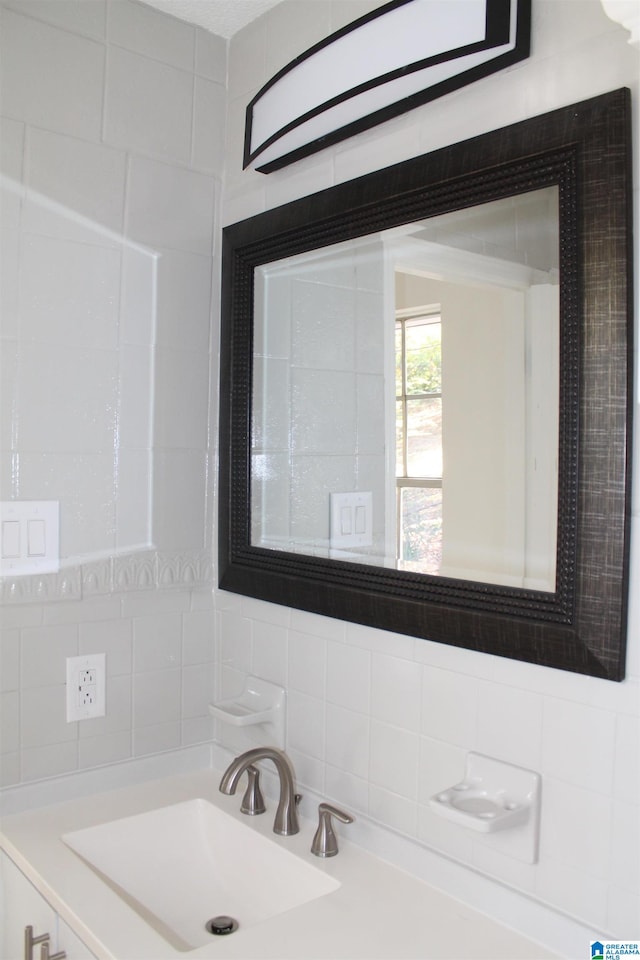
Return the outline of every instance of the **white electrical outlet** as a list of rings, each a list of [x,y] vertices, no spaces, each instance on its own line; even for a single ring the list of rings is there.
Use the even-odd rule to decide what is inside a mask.
[[[82,656],[67,658],[66,663],[67,691],[66,706],[67,706],[66,719],[70,722],[97,717],[104,716],[106,712],[106,654],[92,654]]]

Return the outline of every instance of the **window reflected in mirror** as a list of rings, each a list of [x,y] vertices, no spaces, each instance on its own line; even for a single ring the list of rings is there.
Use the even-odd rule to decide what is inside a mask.
[[[419,308],[397,309],[395,330],[396,392],[396,515],[398,568],[436,575],[440,573],[442,558],[442,474],[443,456],[442,433],[442,344],[440,307],[436,305]],[[402,274],[396,275],[396,301]]]

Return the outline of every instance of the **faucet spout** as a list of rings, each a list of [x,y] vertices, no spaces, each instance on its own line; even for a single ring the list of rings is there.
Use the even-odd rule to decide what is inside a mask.
[[[277,835],[287,836],[299,833],[299,824],[296,806],[295,776],[292,763],[284,751],[273,747],[258,747],[247,751],[233,760],[221,778],[219,788],[222,793],[228,795],[235,794],[239,779],[249,766],[260,760],[267,759],[271,760],[274,764],[278,773],[280,782],[280,798],[275,817],[273,830]]]

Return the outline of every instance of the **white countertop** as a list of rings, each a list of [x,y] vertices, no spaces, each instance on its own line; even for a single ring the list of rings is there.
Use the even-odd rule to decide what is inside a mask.
[[[230,960],[422,960],[544,960],[558,956],[344,839],[346,830],[340,830],[340,854],[324,861],[311,855],[310,848],[316,824],[302,818],[300,834],[285,839],[272,834],[274,802],[267,800],[267,813],[258,817],[245,817],[239,813],[240,796],[225,797],[218,792],[219,773],[209,770],[155,780],[4,817],[0,834],[0,845],[46,899],[100,960],[160,960],[183,957]],[[185,953],[175,949],[62,842],[62,834],[201,796],[246,825],[335,877],[342,884],[336,891],[272,919],[238,930],[230,936],[212,939],[211,944]]]

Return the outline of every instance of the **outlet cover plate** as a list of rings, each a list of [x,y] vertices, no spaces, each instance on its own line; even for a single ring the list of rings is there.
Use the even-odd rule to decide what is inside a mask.
[[[66,716],[67,722],[71,722],[105,716],[106,712],[106,658],[105,653],[84,655],[67,658],[66,663],[67,694],[66,701]]]

